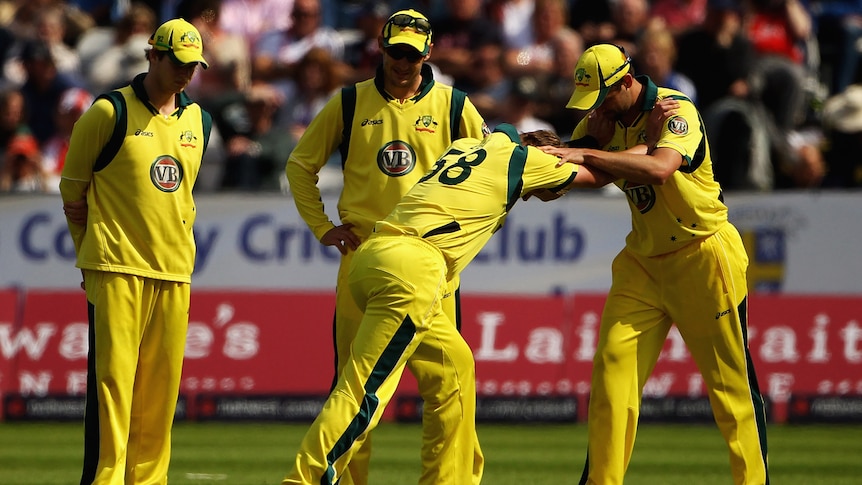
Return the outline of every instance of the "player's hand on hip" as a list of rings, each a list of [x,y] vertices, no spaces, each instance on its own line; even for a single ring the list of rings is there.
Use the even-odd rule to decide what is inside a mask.
[[[351,230],[353,223],[347,223],[330,229],[321,239],[320,242],[327,246],[334,246],[343,254],[347,254],[348,250],[355,250],[361,242],[359,237],[354,234]]]

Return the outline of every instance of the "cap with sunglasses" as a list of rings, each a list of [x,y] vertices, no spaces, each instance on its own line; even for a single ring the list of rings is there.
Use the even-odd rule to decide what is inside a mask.
[[[200,63],[205,69],[209,66],[202,55],[203,49],[202,38],[196,27],[183,19],[178,18],[163,23],[154,33],[149,40],[149,44],[156,50],[167,52],[176,63],[183,65],[194,63]]]
[[[579,59],[574,72],[575,89],[566,107],[582,110],[594,109],[603,102],[611,86],[620,80],[630,71],[631,59],[621,47],[610,44],[599,44],[591,47],[584,52]]]
[[[417,50],[422,56],[427,55],[430,49],[431,39],[431,25],[427,18],[422,14],[414,10],[410,9],[396,12],[389,17],[382,30],[383,43],[384,49],[400,44],[409,46]]]

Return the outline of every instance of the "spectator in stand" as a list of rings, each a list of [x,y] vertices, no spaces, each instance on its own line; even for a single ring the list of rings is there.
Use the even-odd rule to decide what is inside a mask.
[[[481,46],[491,43],[501,44],[503,39],[502,31],[499,25],[491,19],[483,8],[484,4],[483,0],[446,0],[447,10],[447,15],[437,19],[432,19],[432,23],[435,27],[434,36],[434,52],[433,63],[445,74],[451,77],[456,86],[465,83],[470,73],[475,68],[472,64],[474,52]]]
[[[823,110],[823,121],[829,145],[824,154],[829,169],[823,185],[827,187],[846,189],[851,188],[862,188],[862,135],[862,84],[854,84],[849,86],[842,92],[831,97],[825,102]]]
[[[652,0],[650,10],[650,16],[656,19],[661,19],[663,24],[666,28],[673,36],[677,36],[687,31],[700,25],[705,19],[707,7],[707,0]]]
[[[61,96],[55,115],[57,130],[56,134],[45,142],[42,147],[42,169],[46,182],[46,191],[59,194],[59,184],[73,127],[82,114],[93,104],[94,98],[91,93],[84,89],[75,87],[67,90]]]
[[[502,31],[504,49],[520,49],[526,47],[534,37],[532,23],[524,20],[532,18],[535,7],[535,0],[489,0],[487,9],[489,15],[500,27]]]
[[[754,71],[753,86],[757,91],[757,95],[774,119],[779,130],[788,131],[800,125],[805,118],[807,105],[806,88],[809,75],[815,74],[808,71],[806,63],[807,47],[813,36],[811,16],[799,0],[752,0],[746,20],[746,32],[753,45],[757,58]]]
[[[862,0],[811,0],[809,6],[814,20],[820,60],[820,77],[825,82],[830,94],[838,94],[845,90],[849,85],[862,81],[862,70],[860,70],[860,51],[859,46],[862,41]]]
[[[109,27],[113,25],[128,13],[129,3],[123,0],[70,0],[65,2],[79,10],[93,20],[95,27]],[[151,4],[160,2],[149,1],[150,5]]]
[[[0,154],[5,153],[11,141],[16,135],[23,134],[30,134],[30,129],[26,122],[26,111],[24,97],[17,88],[8,87],[0,91]]]
[[[64,34],[63,41],[69,46],[74,46],[83,32],[94,26],[95,22],[91,16],[73,3],[62,0],[20,0],[14,2],[14,12],[6,23],[18,39],[34,39],[39,37],[39,18],[42,13],[56,8],[62,12]]]
[[[126,13],[114,26],[96,27],[87,31],[76,47],[81,59],[83,76],[91,92],[96,93],[106,92],[128,84],[134,76],[148,69],[148,61],[140,54],[149,46],[148,41],[157,24],[156,14],[149,6],[140,2],[133,2]]]
[[[12,139],[5,152],[3,168],[0,172],[0,192],[14,192],[18,193],[31,192],[46,192],[46,178],[41,165],[41,153],[38,142],[31,134],[18,134]]]
[[[651,18],[649,14],[649,4],[647,0],[610,0],[611,13],[611,17],[615,30],[614,37],[612,43],[619,46],[623,47],[630,56],[637,56],[637,45],[640,37],[647,28],[650,22]]]
[[[572,131],[585,113],[565,108],[574,89],[575,80],[573,75],[577,62],[585,49],[582,40],[575,31],[562,32],[556,36],[553,42],[555,55],[552,72],[546,74],[542,81],[544,88],[537,103],[536,115],[552,124],[556,133],[567,137]]]
[[[638,43],[638,54],[633,60],[638,72],[647,75],[659,86],[675,89],[685,94],[697,105],[697,90],[691,79],[675,70],[676,56],[677,51],[675,40],[671,31],[657,25],[651,25],[641,36]]]
[[[543,77],[547,76],[553,71],[556,58],[555,48],[559,45],[554,41],[559,37],[564,35],[581,45],[580,36],[568,26],[568,12],[565,0],[535,0],[535,9],[531,18],[532,30],[532,36],[525,46],[519,49],[507,49],[505,59],[505,69],[510,76],[526,76]]]
[[[489,127],[495,127],[502,122],[512,124],[520,134],[535,131],[547,131],[554,132],[553,126],[548,122],[537,117],[536,112],[540,95],[545,89],[534,76],[521,76],[513,79],[510,91],[505,99],[501,120],[492,120],[488,122]]]
[[[294,0],[293,10],[289,14],[292,19],[292,26],[286,30],[268,31],[253,48],[252,65],[253,80],[274,83],[285,89],[284,85],[294,73],[297,62],[313,47],[319,47],[328,51],[335,60],[341,62],[344,57],[344,44],[339,33],[335,30],[321,24],[321,0]]]
[[[503,49],[501,45],[496,43],[489,43],[478,46],[472,53],[471,60],[471,68],[462,84],[454,86],[465,91],[482,117],[487,120],[501,119],[502,113],[500,100],[505,99],[511,89],[511,78],[506,75],[503,64]]]
[[[36,30],[36,38],[42,39],[49,45],[58,71],[69,76],[77,77],[81,75],[80,59],[76,50],[65,43],[67,26],[63,8],[59,6],[53,6],[37,12],[34,18],[34,23]]]
[[[682,35],[678,41],[677,69],[692,80],[697,90],[699,107],[711,139],[711,156],[715,160],[714,169],[716,178],[725,190],[771,190],[773,180],[771,163],[769,157],[769,138],[760,115],[762,109],[753,102],[749,81],[754,65],[754,49],[742,27],[744,8],[739,0],[708,0],[707,15],[702,25]]]
[[[750,41],[742,29],[743,8],[739,0],[708,0],[707,15],[702,25],[682,35],[678,40],[677,70],[691,79],[697,91],[699,109],[703,112],[709,109],[712,104],[726,97],[741,99],[748,98],[750,90],[748,80],[754,66],[754,50]],[[713,147],[722,144],[714,142]]]
[[[186,89],[187,93],[207,110],[219,103],[220,99],[235,92],[244,93],[251,88],[251,62],[248,55],[249,47],[241,35],[225,31],[220,24],[222,0],[182,0],[177,9],[176,16],[187,20],[198,29],[207,48],[209,68],[196,74]]]
[[[590,46],[597,43],[610,42],[614,39],[616,29],[611,18],[610,2],[614,0],[572,0],[570,4],[570,26],[578,32],[582,37],[585,46]]]
[[[352,83],[372,77],[381,61],[383,55],[378,44],[378,37],[389,16],[391,10],[387,3],[379,0],[366,0],[359,9],[355,19],[355,27],[359,34],[358,38],[354,41],[346,44],[344,59],[345,63],[352,68],[345,82]]]
[[[4,24],[0,23],[0,69],[4,70],[11,57],[15,54],[15,45],[17,40],[9,26]],[[0,80],[0,85],[12,84],[5,74],[5,72],[0,74],[4,74]]]
[[[54,115],[61,96],[68,89],[74,87],[81,87],[76,81],[57,71],[49,45],[42,40],[32,40],[25,44],[21,53],[21,60],[26,73],[26,80],[20,91],[24,96],[28,123],[34,135],[41,145],[57,133]]]
[[[226,32],[237,34],[245,38],[249,49],[253,49],[262,34],[271,31],[283,31],[289,29],[292,25],[292,17],[285,14],[292,11],[294,4],[294,0],[224,0],[221,7],[220,26]]]
[[[344,83],[340,67],[327,50],[319,47],[312,47],[297,64],[295,74],[290,83],[290,87],[279,115],[278,125],[286,128],[288,133],[297,141],[301,137],[310,123],[332,96]]]
[[[296,144],[296,138],[285,134],[283,129],[275,125],[276,114],[283,101],[281,94],[268,84],[258,84],[243,94],[246,127],[238,126],[234,128],[234,134],[225,140],[227,153],[221,187],[230,190],[280,190],[284,164]]]

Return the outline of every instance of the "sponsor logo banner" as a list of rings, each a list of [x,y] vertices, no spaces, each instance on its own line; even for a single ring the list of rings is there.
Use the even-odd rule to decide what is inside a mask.
[[[518,203],[506,222],[462,275],[463,292],[545,295],[575,291],[605,292],[610,284],[610,265],[631,228],[631,215],[622,191],[610,194],[578,192],[547,204],[534,200]],[[815,193],[726,194],[730,219],[742,233],[751,260],[750,283],[756,291],[801,294],[862,294],[862,258],[856,258],[856,241],[862,240],[862,226],[855,223],[862,193]],[[195,229],[197,253],[194,281],[195,289],[327,291],[333,287],[340,256],[337,250],[320,244],[302,221],[291,198],[278,195],[254,196],[212,194],[198,196]],[[74,248],[56,195],[22,195],[0,198],[4,227],[0,234],[0,287],[77,289],[81,274],[74,266]],[[326,196],[323,201],[333,220],[338,199]]]
[[[331,330],[334,295],[329,293],[199,291],[193,292],[181,393],[189,399],[188,416],[217,416],[228,411],[197,411],[198,396],[209,396],[210,403],[220,396],[327,396],[334,372]],[[544,399],[546,409],[559,398],[583,402],[589,392],[592,357],[598,337],[604,295],[576,293],[565,297],[521,297],[464,294],[462,298],[463,334],[474,353],[479,400],[501,399],[508,404],[495,408],[511,410],[497,414],[514,416],[522,399]],[[753,295],[749,307],[749,347],[762,392],[776,408],[777,419],[785,420],[794,409],[790,396],[862,396],[862,297]],[[19,322],[11,308],[16,292],[0,292],[0,325],[0,392],[32,399],[86,394],[87,323],[85,294],[80,291],[26,291]],[[672,328],[644,392],[644,400],[674,398],[705,399],[705,385],[679,333]],[[406,371],[396,396],[417,396],[415,379]],[[672,413],[691,413],[696,405],[683,401],[673,403]],[[254,417],[241,406],[232,411],[238,420]],[[411,412],[390,404],[386,416]],[[565,416],[570,410],[563,404],[556,411]]]

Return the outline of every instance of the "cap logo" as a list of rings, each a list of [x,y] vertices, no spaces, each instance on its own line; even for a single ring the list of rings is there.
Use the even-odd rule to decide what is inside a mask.
[[[183,47],[189,47],[199,49],[200,39],[196,33],[191,31],[183,33],[179,40]]]
[[[576,86],[585,86],[583,87],[589,86],[590,81],[591,77],[587,72],[585,68],[581,67],[576,70],[575,74]]]

